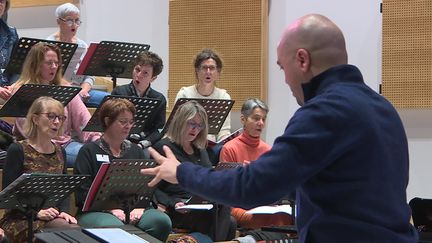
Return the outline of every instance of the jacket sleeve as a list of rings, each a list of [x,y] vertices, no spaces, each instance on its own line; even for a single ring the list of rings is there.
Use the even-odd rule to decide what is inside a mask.
[[[94,141],[99,138],[102,134],[95,132],[83,132],[82,130],[87,124],[91,117],[91,116],[87,108],[77,94],[69,103],[67,106],[68,108],[68,118],[71,126],[71,130],[77,134],[81,142],[87,142]]]
[[[21,145],[17,143],[14,143],[9,146],[7,153],[6,162],[3,169],[3,174],[2,185],[3,189],[5,188],[21,175],[23,172],[24,154],[23,149]]]
[[[85,175],[90,175],[90,177],[77,189],[76,194],[76,205],[80,210],[84,204],[85,199],[95,176],[97,172],[95,165],[95,155],[91,151],[88,145],[84,145],[80,150],[77,157],[76,161],[74,165],[74,174]]]

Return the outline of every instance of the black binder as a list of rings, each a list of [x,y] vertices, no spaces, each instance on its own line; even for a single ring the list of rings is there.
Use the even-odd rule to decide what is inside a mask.
[[[33,222],[37,213],[44,208],[55,207],[60,203],[80,185],[81,185],[88,176],[84,175],[45,174],[33,173],[35,174],[23,174],[19,177],[2,191],[0,193],[0,208],[5,209],[17,209],[21,211],[26,215],[28,223],[28,242],[33,242]]]
[[[130,80],[134,66],[134,61],[141,52],[149,50],[150,45],[144,44],[109,41],[102,41],[99,43],[91,43],[83,59],[77,72],[78,75],[103,76],[112,76],[113,86],[115,88],[117,78],[129,78]]]
[[[196,101],[202,105],[206,112],[208,117],[208,123],[209,127],[208,132],[210,134],[218,134],[230,111],[235,101],[234,100],[214,99],[187,98],[180,98],[176,102],[168,119],[163,129],[162,134],[166,133],[168,127],[176,112],[180,105],[192,100]]]
[[[25,60],[28,53],[32,47],[34,45],[40,42],[44,42],[54,44],[58,46],[61,50],[62,66],[62,75],[65,72],[78,46],[78,44],[62,42],[41,39],[22,37],[18,41],[14,47],[11,56],[10,60],[6,68],[6,72],[12,74],[20,74]]]
[[[104,97],[104,98],[99,106],[93,114],[83,131],[103,132],[103,129],[100,123],[99,118],[99,114],[100,108],[107,100],[112,99],[117,99],[119,98],[126,99],[133,103],[136,109],[136,113],[134,119],[135,119],[135,123],[129,133],[138,133],[142,131],[145,124],[147,120],[151,118],[153,114],[156,110],[161,102],[162,100],[129,96],[108,95]]]
[[[80,87],[68,86],[49,85],[31,84],[25,84],[19,88],[11,98],[4,104],[0,110],[0,117],[26,117],[28,110],[34,101],[38,98],[42,96],[48,96],[53,98],[61,102],[65,106],[78,94],[81,89]]]

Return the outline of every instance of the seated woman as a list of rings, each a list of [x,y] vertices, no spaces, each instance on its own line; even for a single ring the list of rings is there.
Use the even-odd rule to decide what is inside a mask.
[[[64,42],[77,44],[79,48],[83,48],[87,50],[88,46],[83,40],[79,39],[76,35],[80,26],[82,22],[80,19],[80,11],[74,4],[70,3],[64,3],[56,8],[55,14],[57,23],[59,27],[58,31],[47,37],[47,40],[50,40]],[[98,107],[101,102],[106,95],[109,95],[109,93],[103,91],[92,89],[95,81],[95,77],[91,76],[81,75],[76,75],[76,72],[79,66],[77,66],[72,74],[67,75],[69,80],[73,86],[80,86],[82,89],[79,94],[83,101],[90,107]],[[80,57],[83,58],[85,53]]]
[[[158,142],[153,146],[159,153],[164,154],[163,147],[165,145],[171,149],[180,162],[189,161],[207,167],[212,167],[206,150],[208,126],[206,110],[196,101],[189,101],[180,106],[176,112],[169,126],[165,137]],[[183,189],[178,185],[169,183],[165,181],[161,181],[155,192],[155,197],[157,201],[159,209],[167,213],[170,217],[173,223],[173,228],[181,228],[199,232],[210,236],[216,241],[231,240],[234,236],[236,224],[231,222],[230,215],[230,208],[225,206],[218,206],[217,215],[217,222],[214,222],[214,210],[210,211],[193,210],[186,213],[181,211],[177,211],[176,208],[185,204],[184,202],[191,198],[191,194]]]
[[[230,100],[231,98],[227,91],[216,86],[216,82],[219,78],[222,71],[223,65],[222,59],[219,56],[213,49],[204,49],[196,55],[194,62],[194,68],[196,80],[196,84],[186,87],[182,87],[178,92],[176,96],[176,100],[183,98],[191,98],[214,99],[226,99]],[[223,124],[221,129],[217,135],[208,135],[208,139],[216,142],[227,136],[231,133],[231,119],[229,114]]]
[[[87,194],[92,183],[102,163],[109,162],[113,159],[144,159],[144,154],[141,148],[126,139],[134,123],[134,118],[136,110],[133,104],[129,101],[125,99],[110,99],[102,104],[99,113],[99,120],[102,125],[104,132],[101,138],[93,142],[84,145],[80,150],[78,154],[74,169],[74,174],[83,174],[92,176],[76,191],[76,204],[79,209],[82,208]],[[149,208],[144,209],[145,202],[141,202],[130,214],[130,221],[139,228],[156,238],[165,242],[171,230],[171,221],[167,215],[155,209]],[[107,212],[87,212],[89,213],[78,212],[77,216],[79,224],[83,227],[90,227],[121,226],[125,220],[125,215],[122,209],[114,209]]]
[[[140,145],[144,148],[148,147],[160,140],[162,136],[158,129],[162,129],[164,127],[166,118],[166,99],[164,95],[151,87],[151,83],[155,81],[158,75],[162,72],[163,66],[162,59],[155,53],[148,51],[146,51],[139,54],[135,61],[134,66],[135,64],[132,74],[132,81],[128,84],[118,86],[112,91],[112,95],[132,96],[156,99],[162,101],[156,109],[153,116],[146,122],[140,135]]]
[[[30,50],[25,60],[20,78],[12,87],[15,93],[23,84],[33,84],[56,85],[71,86],[68,82],[62,78],[61,66],[62,62],[59,47],[55,45],[41,42],[34,45]],[[78,94],[66,105],[64,113],[67,118],[64,122],[64,134],[56,138],[55,143],[60,145],[65,148],[68,167],[72,167],[78,152],[83,143],[93,141],[100,137],[100,133],[88,132],[82,132],[82,128],[90,120],[91,116],[87,108],[82,101]],[[26,118],[17,118],[15,124],[13,133],[18,140],[24,139],[23,126]]]
[[[24,131],[28,139],[11,144],[8,150],[7,155],[6,163],[3,169],[3,188],[9,185],[17,178],[24,173],[39,173],[66,174],[66,162],[64,148],[51,141],[62,133],[65,118],[63,105],[58,101],[49,97],[40,97],[34,101],[28,112],[26,121],[24,127]],[[67,204],[68,200],[64,200],[58,208],[48,208],[40,210],[36,215],[36,219],[33,223],[34,231],[44,228],[61,227],[61,228],[74,227],[78,227],[76,219],[67,213]],[[26,242],[27,238],[27,221],[25,216],[20,210],[9,210],[0,221],[0,227],[4,229],[7,237],[10,242]]]

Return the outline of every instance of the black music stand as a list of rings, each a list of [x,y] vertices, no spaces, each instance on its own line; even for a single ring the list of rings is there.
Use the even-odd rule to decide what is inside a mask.
[[[65,72],[78,46],[78,44],[62,42],[31,38],[23,37],[18,40],[18,42],[14,47],[11,56],[11,58],[6,68],[6,72],[13,74],[20,74],[24,62],[28,53],[32,47],[34,45],[40,42],[44,42],[54,44],[58,46],[61,50],[62,66],[62,75]]]
[[[208,123],[209,127],[208,132],[210,134],[218,134],[233,105],[235,101],[234,100],[214,99],[187,98],[180,98],[176,102],[168,119],[161,133],[163,134],[167,131],[168,127],[176,112],[180,105],[192,100],[196,101],[202,105],[206,112],[208,117]]]
[[[151,118],[153,114],[161,103],[161,100],[155,99],[127,96],[109,95],[104,97],[104,98],[99,106],[93,114],[83,131],[103,132],[103,129],[100,123],[99,118],[99,111],[102,106],[107,100],[112,99],[120,99],[118,98],[126,99],[133,103],[136,109],[136,113],[134,119],[135,119],[135,123],[129,133],[138,133],[142,131],[144,127],[147,120]]]
[[[59,101],[65,106],[78,94],[81,89],[80,87],[68,86],[47,85],[33,84],[25,84],[19,88],[11,98],[4,104],[0,110],[0,117],[25,117],[28,111],[34,100],[42,96],[48,96],[53,98]]]
[[[90,211],[98,211],[109,210],[117,208],[121,208],[125,214],[125,223],[129,225],[130,219],[130,212],[138,202],[143,201],[151,203],[152,198],[155,187],[148,187],[148,184],[154,176],[147,176],[140,174],[140,170],[146,168],[151,168],[156,166],[156,162],[154,160],[146,159],[113,159],[110,163],[106,163],[101,166],[109,166],[107,171],[99,170],[97,175],[93,182],[86,199],[82,210],[83,212]],[[102,182],[100,180],[102,176]]]
[[[134,61],[141,52],[147,51],[150,49],[150,45],[133,43],[108,41],[102,41],[99,43],[91,43],[83,59],[77,72],[78,75],[103,76],[112,76],[113,88],[116,87],[116,82],[117,78],[126,78],[130,79],[132,77],[132,73],[134,66]]]
[[[38,212],[44,208],[55,207],[60,203],[90,176],[82,175],[47,174],[35,174],[23,174],[19,177],[2,191],[0,193],[0,208],[5,209],[17,209],[23,212],[27,218],[28,226],[28,242],[33,242],[33,222]]]

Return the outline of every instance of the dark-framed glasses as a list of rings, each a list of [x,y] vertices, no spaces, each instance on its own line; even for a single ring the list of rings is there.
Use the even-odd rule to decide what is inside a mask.
[[[80,26],[82,23],[83,22],[79,19],[74,19],[76,20],[71,19],[67,19],[59,18],[61,21],[65,22],[68,26],[72,26],[74,24],[78,26]]]
[[[200,123],[192,122],[193,121],[188,121],[187,124],[189,127],[189,128],[194,129],[202,130],[204,128],[204,124]]]
[[[118,122],[123,126],[129,125],[133,126],[135,124],[135,120],[131,119],[133,120],[130,120],[126,118],[122,119],[124,118],[120,119],[117,119]]]
[[[51,121],[55,121],[56,117],[60,122],[64,122],[66,120],[66,116],[62,115],[57,115],[57,114],[53,112],[48,112],[50,113],[38,113],[41,114],[47,115],[45,116]]]

